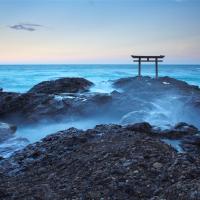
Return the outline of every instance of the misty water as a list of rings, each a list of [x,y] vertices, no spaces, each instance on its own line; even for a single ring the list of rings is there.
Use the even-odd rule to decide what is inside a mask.
[[[25,92],[38,83],[42,81],[51,80],[63,77],[83,77],[93,82],[95,86],[91,88],[91,92],[109,93],[113,91],[112,85],[110,80],[120,79],[119,78],[137,76],[137,65],[10,65],[4,66],[3,64],[0,68],[0,86],[4,91],[19,92]],[[28,143],[22,140],[14,140],[19,137],[28,139],[30,143],[37,141],[49,134],[72,127],[75,127],[81,129],[86,129],[94,127],[96,124],[109,123],[121,123],[113,119],[98,118],[94,119],[67,120],[63,119],[62,121],[55,123],[41,123],[33,126],[23,127],[18,127],[16,134],[16,138],[13,138],[1,144],[0,145],[0,156],[9,156],[12,151],[20,149]],[[152,103],[156,109],[147,112],[143,120],[150,122],[152,124],[159,126],[163,126],[168,123],[172,125],[179,121],[180,116],[172,115],[175,109],[181,109],[181,105],[176,94],[171,95],[167,95],[163,99],[159,99]],[[200,86],[200,81],[199,77],[200,73],[200,65],[160,65],[159,70],[159,76],[169,76],[181,80],[183,80],[191,84]],[[155,75],[154,70],[154,66],[150,65],[144,65],[142,68],[142,75],[148,75],[153,77]],[[160,117],[163,114],[168,117],[164,119]],[[174,108],[174,102],[176,102],[176,108]],[[139,123],[140,121],[134,121]]]

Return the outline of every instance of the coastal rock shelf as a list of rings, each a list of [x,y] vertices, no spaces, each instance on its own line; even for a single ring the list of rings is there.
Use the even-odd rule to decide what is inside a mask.
[[[200,199],[199,179],[200,163],[200,137],[199,133],[200,109],[200,89],[196,86],[189,85],[185,82],[166,77],[154,79],[147,77],[136,77],[132,78],[124,78],[112,81],[113,91],[109,93],[96,93],[89,90],[94,84],[86,79],[78,78],[64,78],[53,81],[42,82],[35,86],[26,93],[0,92],[0,137],[0,152],[7,156],[0,157],[0,199],[59,199],[123,199],[154,200],[163,199],[172,200],[176,199],[187,200],[193,200]],[[16,126],[9,124],[14,123],[20,128],[24,126],[33,128],[36,123],[47,127],[51,123],[58,123],[64,119],[66,123],[72,119],[82,121],[92,118],[96,125],[103,119],[108,125],[98,125],[94,129],[82,130],[72,128],[50,135],[35,143],[28,145],[29,141],[25,138],[15,137]],[[118,125],[110,124],[114,120]]]
[[[47,94],[66,93],[74,93],[88,91],[88,90],[93,84],[93,83],[83,78],[60,78],[60,79],[49,81],[45,81],[40,83],[36,85],[27,92],[32,93],[43,93]]]
[[[36,85],[26,93],[19,93],[0,91],[0,121],[17,125],[19,131],[28,131],[27,127],[32,127],[35,131],[28,134],[36,135],[41,132],[39,127],[49,127],[49,124],[59,126],[59,123],[69,124],[74,122],[89,123],[85,128],[93,128],[96,124],[107,123],[130,124],[146,121],[155,126],[159,127],[163,130],[168,129],[172,129],[174,125],[180,122],[185,122],[200,128],[199,122],[200,120],[200,91],[199,87],[187,84],[186,82],[177,80],[169,77],[163,77],[156,79],[148,77],[134,77],[130,78],[123,78],[110,82],[113,88],[112,93],[100,93],[89,91],[95,84],[83,78],[62,78],[55,80],[42,82]],[[0,156],[10,155],[14,151],[22,148],[21,141],[19,147],[16,143],[8,142],[11,146],[7,146],[6,142],[0,144]],[[44,133],[42,137],[38,137],[38,140],[47,135],[60,129],[53,129],[50,131],[42,129]],[[27,133],[20,134],[20,140],[24,141],[28,138]],[[28,141],[23,144],[27,145]],[[0,133],[0,140],[2,138]],[[4,149],[6,146],[6,152]]]
[[[107,118],[124,123],[147,121],[153,124],[159,122],[159,124],[174,124],[182,121],[199,126],[200,100],[200,89],[196,86],[189,85],[185,82],[177,80],[172,78],[166,77],[155,79],[148,77],[135,77],[133,78],[124,78],[114,81],[113,82],[113,92],[107,94],[90,92],[89,89],[94,84],[87,80],[82,78],[64,78],[53,81],[47,81],[40,83],[25,93],[0,92],[0,120],[17,124],[36,123],[40,121],[51,120],[57,121],[63,119],[72,118],[93,118],[97,116],[101,118]]]
[[[73,128],[48,136],[41,141],[27,147],[9,158],[0,161],[0,198],[3,199],[59,199],[99,199],[103,198],[108,199],[153,199],[151,200],[166,199],[171,200],[178,199],[185,200],[200,199],[200,190],[198,186],[200,180],[199,171],[200,164],[199,151],[194,153],[188,152],[179,154],[172,148],[161,141],[161,137],[155,132],[150,124],[146,123],[137,124],[124,126],[116,125],[99,125],[92,129],[84,131]],[[179,128],[183,128],[187,124],[178,124]]]

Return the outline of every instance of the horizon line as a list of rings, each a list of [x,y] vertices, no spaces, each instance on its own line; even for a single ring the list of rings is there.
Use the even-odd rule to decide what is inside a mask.
[[[23,65],[138,65],[135,63],[15,63],[17,64],[13,63],[0,63],[0,66],[4,66],[8,65],[6,66],[13,65],[20,65],[18,66]],[[161,63],[158,65],[200,65],[200,63]],[[142,63],[142,65],[154,65],[154,62],[150,63]]]

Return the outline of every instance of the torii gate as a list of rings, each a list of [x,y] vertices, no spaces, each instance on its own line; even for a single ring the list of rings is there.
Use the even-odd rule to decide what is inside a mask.
[[[141,63],[144,62],[155,62],[155,78],[158,78],[158,62],[163,62],[163,60],[161,60],[165,57],[164,55],[156,56],[141,56],[131,55],[132,59],[133,57],[133,62],[138,62],[138,76],[141,77]]]

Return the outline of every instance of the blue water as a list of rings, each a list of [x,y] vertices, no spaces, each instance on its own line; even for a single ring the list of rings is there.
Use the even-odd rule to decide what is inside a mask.
[[[109,80],[112,80],[124,77],[137,76],[137,65],[94,65],[0,65],[0,86],[4,91],[19,92],[25,92],[27,91],[36,84],[42,81],[56,79],[62,77],[83,77],[95,83],[95,85],[91,90],[98,92],[111,92],[113,89]],[[73,127],[84,129],[91,128],[97,124],[108,123],[119,123],[111,119],[83,119],[79,121],[62,121],[45,125],[47,124],[38,124],[33,126],[23,127],[19,127],[14,137],[0,144],[0,156],[8,157],[15,151],[21,149],[29,143],[35,142],[49,134],[54,133],[57,131]],[[191,84],[200,86],[200,65],[159,65],[159,76],[169,76],[181,80],[183,80]],[[169,124],[173,124],[177,121],[173,121],[171,116],[176,116],[174,109],[174,105],[170,105],[170,99],[165,98],[153,103],[158,104],[159,110],[154,110],[147,115],[145,121],[148,121],[153,124],[160,126],[162,124],[160,120],[155,122],[156,117],[156,113],[160,114],[161,112],[169,115]],[[155,75],[155,70],[153,65],[144,65],[142,68],[142,75],[148,75],[154,77]],[[27,142],[20,138],[28,139],[29,142]],[[177,146],[175,142],[175,148]]]
[[[42,81],[55,79],[62,77],[83,77],[89,79],[97,85],[93,88],[95,91],[102,92],[110,91],[111,89],[108,80],[118,79],[124,77],[137,76],[137,65],[127,65],[123,64],[119,65],[100,65],[94,64],[96,65],[0,65],[0,87],[4,89],[4,91],[21,92],[25,92],[31,88],[34,85]],[[182,80],[186,81],[191,84],[198,85],[200,86],[200,65],[170,65],[159,65],[159,76],[168,76]],[[148,75],[153,77],[155,74],[155,70],[153,65],[143,65],[142,68],[142,75]]]

